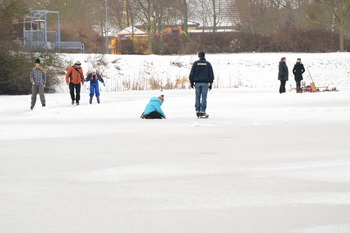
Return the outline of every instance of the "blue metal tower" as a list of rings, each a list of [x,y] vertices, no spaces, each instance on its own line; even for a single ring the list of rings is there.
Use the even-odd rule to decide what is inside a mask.
[[[23,28],[24,47],[28,48],[41,49],[63,50],[67,49],[72,50],[78,50],[82,53],[85,51],[84,44],[80,42],[62,42],[60,36],[60,11],[36,10],[30,10],[29,14],[24,17]],[[48,31],[47,14],[57,14],[57,31]]]

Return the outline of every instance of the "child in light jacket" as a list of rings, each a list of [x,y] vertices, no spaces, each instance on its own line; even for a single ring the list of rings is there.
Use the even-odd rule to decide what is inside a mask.
[[[163,105],[164,99],[164,95],[162,95],[158,97],[152,97],[146,107],[144,112],[141,116],[142,119],[165,119],[166,117],[164,113],[161,108],[162,103]]]

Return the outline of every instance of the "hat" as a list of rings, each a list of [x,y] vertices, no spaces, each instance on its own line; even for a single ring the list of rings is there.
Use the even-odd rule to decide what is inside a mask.
[[[81,65],[81,62],[80,61],[76,61],[74,65]]]
[[[91,73],[96,73],[96,69],[93,68],[91,71]]]
[[[301,61],[301,58],[298,58],[296,59]]]
[[[35,60],[35,64],[40,64],[41,63],[40,58],[36,58]]]
[[[204,58],[205,56],[205,52],[204,51],[200,51],[198,54],[199,59],[200,58]]]
[[[162,95],[158,97],[163,103],[164,101],[164,95]]]

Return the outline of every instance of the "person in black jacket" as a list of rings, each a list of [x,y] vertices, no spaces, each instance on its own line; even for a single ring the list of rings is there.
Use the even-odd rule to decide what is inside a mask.
[[[280,80],[280,88],[279,90],[280,94],[287,92],[285,87],[288,80],[289,72],[288,73],[288,68],[286,64],[286,57],[282,57],[280,62],[279,63],[279,67],[278,80]]]
[[[301,59],[299,58],[298,57],[296,64],[295,64],[293,69],[293,73],[295,77],[296,85],[296,92],[298,93],[302,93],[301,84],[301,82],[303,79],[302,75],[305,71],[304,65],[301,63]]]
[[[205,52],[201,51],[198,54],[199,60],[194,63],[191,70],[189,77],[191,85],[191,88],[195,88],[196,98],[195,108],[197,117],[200,118],[208,118],[209,114],[206,114],[207,102],[207,98],[208,90],[210,91],[212,88],[212,84],[214,80],[214,76],[212,67],[210,63],[205,59]]]

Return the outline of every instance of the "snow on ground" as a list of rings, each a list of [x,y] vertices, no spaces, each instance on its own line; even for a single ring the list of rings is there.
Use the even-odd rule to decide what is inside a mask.
[[[296,59],[300,57],[305,66],[309,70],[303,75],[307,85],[312,81],[311,76],[317,86],[350,86],[350,58],[349,53],[317,53],[313,54],[285,53],[241,53],[239,54],[207,54],[206,57],[212,63],[216,80],[213,86],[221,88],[230,88],[234,87],[245,88],[272,88],[278,85],[277,79],[278,65],[281,57],[286,56],[290,74],[290,81],[287,85],[295,86],[294,78],[292,74],[292,69],[295,63]],[[155,81],[160,84],[164,88],[170,85],[180,88],[181,84],[176,84],[177,79],[183,79],[188,77],[193,62],[198,59],[197,55],[173,56],[164,56],[150,55],[146,56],[130,55],[112,55],[84,54],[63,54],[63,59],[67,62],[67,66],[73,65],[76,60],[81,60],[84,73],[88,73],[92,68],[96,68],[101,73],[107,82],[106,88],[101,87],[107,91],[138,89],[139,90],[151,90],[150,82]],[[62,92],[66,92],[67,88],[63,84],[58,90]],[[186,82],[185,87],[190,86]]]
[[[209,93],[208,106],[209,119],[196,119],[194,112],[194,90],[163,91],[165,98],[163,109],[167,116],[167,120],[143,120],[139,118],[150,97],[161,95],[160,91],[138,91],[110,92],[111,85],[101,92],[101,104],[88,104],[88,93],[82,94],[81,106],[71,106],[69,93],[46,94],[47,107],[41,107],[39,99],[33,111],[29,110],[30,96],[0,96],[0,233],[143,233],[147,232],[190,233],[236,232],[245,233],[350,233],[350,133],[350,94],[349,75],[346,71],[343,54],[339,54],[338,68],[333,75],[339,78],[335,82],[340,92],[305,93],[299,94],[290,91],[282,95],[278,94],[276,74],[271,74],[272,80],[262,75],[267,84],[265,88],[250,88],[214,89]],[[158,71],[164,67],[160,66],[153,70],[155,75],[161,76]],[[253,82],[255,77],[247,75],[244,79]],[[254,55],[248,59],[255,60],[264,55]],[[316,58],[335,57],[333,53]]]

